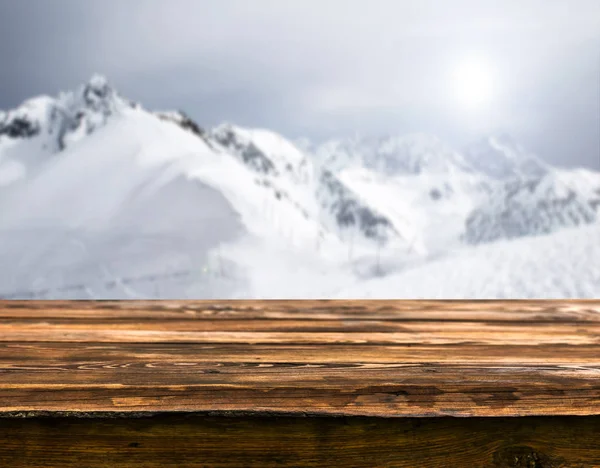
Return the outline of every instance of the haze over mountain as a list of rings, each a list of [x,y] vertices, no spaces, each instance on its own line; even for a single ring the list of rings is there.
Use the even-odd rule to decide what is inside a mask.
[[[501,297],[592,297],[600,295],[600,173],[584,169],[559,170],[527,151],[508,135],[490,135],[462,148],[454,148],[436,136],[424,133],[340,139],[317,143],[304,139],[295,143],[272,131],[224,124],[208,129],[179,111],[152,111],[120,95],[103,76],[96,76],[74,91],[54,97],[33,97],[14,109],[0,112],[0,296],[12,298],[284,298],[361,296],[490,298]]]

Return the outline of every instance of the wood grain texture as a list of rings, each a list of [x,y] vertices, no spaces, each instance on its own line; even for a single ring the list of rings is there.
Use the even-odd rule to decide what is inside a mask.
[[[371,417],[600,415],[600,301],[224,301],[107,302],[0,302],[0,416],[52,414],[192,412],[196,413],[367,416]]]
[[[198,417],[172,414],[146,418],[110,419],[40,418],[14,419],[0,419],[0,467],[112,468],[116,467],[163,468],[167,467],[224,468],[257,467],[386,467],[409,468],[448,467],[493,468],[520,467],[527,468],[600,467],[600,417],[464,418],[330,418]]]

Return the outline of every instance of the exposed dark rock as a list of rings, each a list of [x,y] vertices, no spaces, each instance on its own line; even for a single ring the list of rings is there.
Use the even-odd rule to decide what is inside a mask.
[[[0,123],[0,136],[5,135],[11,138],[28,138],[39,134],[40,130],[39,124],[31,121],[23,117],[15,117],[4,122]]]
[[[263,174],[278,175],[278,171],[272,161],[252,142],[241,142],[233,130],[228,128],[224,128],[212,134],[212,138],[242,160],[248,167],[259,173]]]
[[[390,233],[395,231],[393,226],[387,218],[377,213],[369,207],[357,200],[353,193],[348,189],[328,170],[324,170],[321,175],[321,183],[328,191],[333,201],[328,207],[330,211],[334,215],[337,222],[340,227],[345,228],[356,227],[368,238],[380,241],[387,241]]]

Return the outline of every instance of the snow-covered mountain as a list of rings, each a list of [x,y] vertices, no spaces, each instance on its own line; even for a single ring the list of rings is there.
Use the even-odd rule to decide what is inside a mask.
[[[6,112],[0,111],[0,185],[7,185],[25,176],[30,170],[34,170],[47,161],[49,154],[54,154],[63,150],[106,124],[110,117],[120,113],[125,109],[135,107],[135,105],[119,96],[102,76],[94,76],[90,81],[75,92],[64,93],[57,98],[41,96],[27,100],[19,108]]]
[[[96,77],[76,91],[54,97],[39,97],[1,115],[0,166],[3,184],[0,190],[0,265],[0,294],[33,289],[52,291],[76,284],[93,285],[94,295],[134,294],[113,278],[170,277],[173,272],[199,270],[221,246],[231,242],[254,243],[253,249],[283,248],[314,251],[316,246],[329,252],[344,251],[345,232],[354,227],[357,243],[406,246],[406,242],[385,218],[340,183],[334,184],[329,174],[312,165],[310,159],[281,136],[265,130],[248,130],[226,125],[206,132],[182,112],[151,112],[123,98],[102,78]],[[243,259],[225,259],[220,251],[219,270],[229,261],[229,268],[241,270]],[[176,288],[178,295],[186,292]]]
[[[503,180],[515,178],[528,179],[535,179],[543,176],[552,169],[537,157],[526,150],[509,136],[505,134],[496,136],[489,136],[471,144],[464,150],[465,160],[473,169],[493,178]]]
[[[347,187],[372,206],[376,206],[381,214],[393,222],[395,227],[410,244],[414,252],[424,253],[457,242],[463,229],[466,217],[475,206],[487,184],[486,180],[476,175],[466,162],[463,156],[434,136],[423,134],[413,134],[404,136],[372,137],[359,137],[329,140],[319,145],[302,144],[318,163],[332,173]]]
[[[380,212],[377,204],[371,204],[354,191],[335,175],[329,167],[320,164],[283,137],[267,130],[259,129],[245,129],[228,124],[219,126],[210,132],[210,137],[221,146],[223,151],[234,155],[257,175],[257,183],[273,189],[277,199],[286,199],[306,216],[316,218],[328,229],[344,238],[354,235],[377,242],[403,244],[405,240],[393,220]]]
[[[450,148],[433,135],[414,134],[400,137],[338,139],[311,146],[304,141],[304,146],[325,166],[335,168],[339,178],[388,216],[403,218],[411,237],[420,241],[427,251],[449,248],[457,242],[478,243],[553,232],[568,227],[591,223],[596,220],[598,208],[599,173],[583,170],[561,170],[550,166],[526,150],[507,135],[491,136],[470,145],[461,153]]]
[[[487,255],[487,247],[471,245],[533,235],[559,239],[578,238],[574,232],[585,228],[590,240],[599,231],[600,175],[586,170],[566,171],[549,167],[506,137],[484,139],[461,153],[432,135],[420,134],[374,138],[334,139],[319,145],[307,141],[294,143],[267,129],[249,129],[227,124],[206,130],[182,111],[152,112],[123,97],[102,77],[96,76],[75,91],[30,99],[16,109],[0,113],[0,297],[65,298],[224,297],[334,297],[356,281],[379,282],[373,290],[391,287],[394,278],[410,267],[425,272],[441,258],[465,259],[469,255]],[[565,289],[565,294],[588,294],[594,287]],[[502,297],[506,292],[489,289],[483,295]],[[368,291],[358,285],[353,291]],[[525,294],[539,294],[539,288]]]
[[[539,177],[527,179],[515,178],[496,186],[484,204],[473,210],[466,221],[465,240],[470,243],[478,243],[510,238],[551,233],[561,229],[595,222],[600,214],[600,174],[585,170],[558,171],[554,169]]]
[[[76,144],[99,129],[117,127],[130,131],[130,137],[123,136],[123,146],[136,140],[140,152],[155,151],[146,147],[157,147],[154,139],[160,135],[172,138],[173,152],[188,151],[210,154],[225,166],[236,163],[236,168],[257,196],[247,197],[245,193],[234,194],[236,211],[251,212],[261,209],[264,218],[264,209],[284,212],[278,222],[289,217],[280,228],[285,231],[310,231],[314,237],[327,235],[338,236],[354,225],[362,238],[384,241],[402,240],[391,223],[378,213],[376,207],[367,206],[329,172],[314,166],[309,158],[286,139],[270,131],[244,129],[226,124],[206,132],[182,112],[149,112],[119,96],[103,77],[95,76],[92,80],[75,92],[65,93],[57,98],[41,97],[27,101],[20,108],[1,114],[0,127],[0,178],[5,186],[30,173],[42,170],[54,160],[59,165],[69,159],[71,149],[82,150]],[[109,139],[103,134],[101,139],[95,139],[95,143],[109,144]],[[179,137],[172,124],[188,134],[184,137]],[[113,176],[106,173],[103,183],[109,184]],[[91,162],[80,157],[83,165]],[[239,185],[237,192],[243,192],[243,185]],[[32,193],[30,185],[24,192]],[[143,125],[148,125],[148,132],[144,130]],[[257,219],[254,214],[247,219]],[[144,120],[144,124],[132,124]],[[213,183],[223,185],[222,180]],[[192,148],[185,145],[193,142]],[[197,161],[199,167],[204,165]]]
[[[346,139],[335,139],[327,141],[313,148],[312,152],[319,161],[333,170],[337,170],[352,167],[361,167],[394,176],[399,175],[412,175],[426,173],[450,173],[458,171],[470,171],[469,166],[462,155],[445,144],[436,136],[420,133],[400,136],[372,137],[357,137]]]

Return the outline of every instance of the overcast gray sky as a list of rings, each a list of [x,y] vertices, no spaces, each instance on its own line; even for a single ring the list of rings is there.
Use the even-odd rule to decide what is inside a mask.
[[[76,87],[96,72],[106,75],[121,93],[151,109],[182,108],[206,127],[226,120],[242,125],[268,127],[293,138],[305,135],[316,139],[360,133],[373,134],[423,132],[435,133],[458,146],[484,133],[508,132],[550,162],[571,166],[582,165],[600,169],[600,0],[91,0],[0,0],[0,108],[12,108],[31,95],[50,94]],[[467,109],[457,92],[456,74],[464,62],[483,64],[491,88],[484,105]]]

